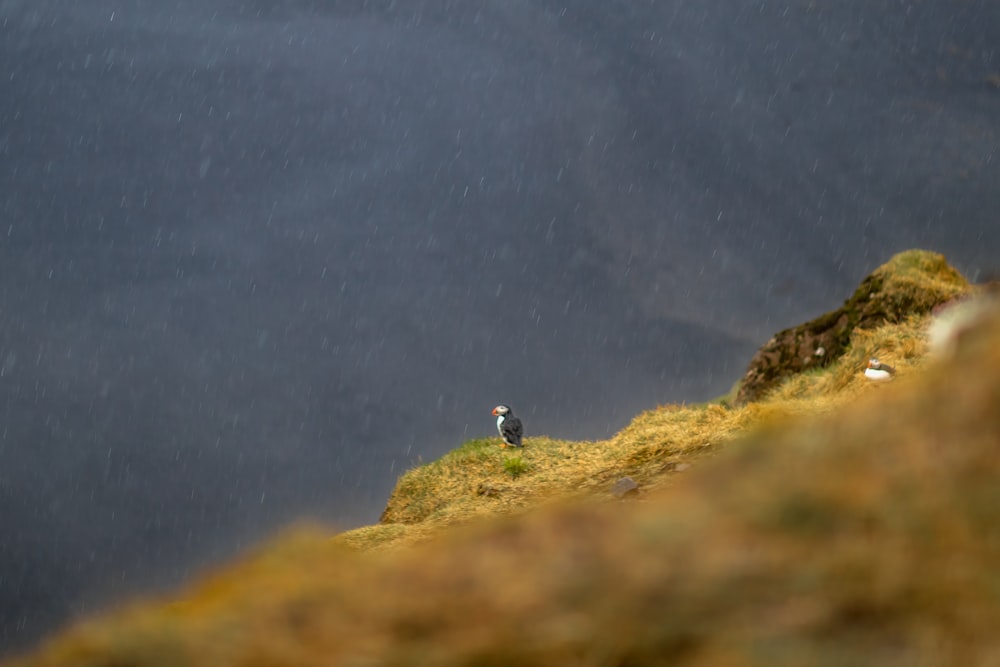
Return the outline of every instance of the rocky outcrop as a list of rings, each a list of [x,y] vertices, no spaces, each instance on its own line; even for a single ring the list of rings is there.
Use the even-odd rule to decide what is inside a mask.
[[[638,496],[639,492],[639,486],[632,478],[627,476],[619,479],[613,486],[611,490],[612,495],[618,499],[633,498]]]
[[[843,355],[849,345],[851,332],[856,328],[871,329],[886,323],[895,323],[911,316],[924,314],[970,290],[969,284],[940,254],[917,250],[911,250],[897,255],[867,277],[840,308],[803,324],[777,333],[754,355],[742,380],[735,401],[739,405],[758,400],[789,376],[811,369],[825,367]]]

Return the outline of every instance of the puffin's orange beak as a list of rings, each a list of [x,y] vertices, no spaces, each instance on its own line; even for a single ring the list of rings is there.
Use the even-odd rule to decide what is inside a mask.
[[[497,411],[495,407],[492,411],[492,413],[495,417],[497,415]]]

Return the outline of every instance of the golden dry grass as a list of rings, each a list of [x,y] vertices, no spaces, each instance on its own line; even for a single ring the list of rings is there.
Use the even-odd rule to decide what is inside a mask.
[[[501,451],[496,440],[471,441],[440,460],[405,473],[386,514],[392,521],[330,538],[319,528],[299,527],[229,567],[213,572],[169,600],[136,604],[103,618],[81,623],[10,667],[62,667],[408,665],[931,665],[1000,663],[1000,578],[1000,320],[996,312],[948,358],[934,361],[927,356],[926,316],[854,333],[847,354],[828,368],[791,378],[762,401],[733,410],[720,405],[666,406],[645,412],[612,439],[584,444],[532,437],[523,452]],[[861,372],[872,353],[898,369],[895,381],[870,383]],[[612,501],[608,487],[626,473],[644,488],[638,501]],[[515,478],[503,466],[509,457],[523,457],[527,470]]]
[[[925,251],[911,250],[899,254],[867,276],[842,306],[804,323],[777,333],[754,354],[732,397],[732,402],[737,405],[762,400],[788,378],[813,371],[841,358],[849,349],[853,333],[860,329],[875,329],[887,323],[897,324],[910,317],[930,314],[934,308],[968,292],[968,282],[950,266],[942,255]]]
[[[341,535],[340,540],[358,549],[396,547],[422,541],[447,528],[481,517],[522,512],[554,499],[584,496],[607,499],[612,483],[624,476],[631,476],[645,492],[669,484],[679,472],[686,471],[726,443],[756,427],[791,417],[826,413],[868,391],[879,390],[862,376],[869,357],[876,353],[887,363],[896,366],[900,380],[925,363],[927,316],[869,331],[856,329],[849,351],[842,359],[823,370],[792,377],[764,400],[734,409],[720,404],[661,406],[638,415],[625,429],[606,441],[574,442],[541,437],[529,438],[523,452],[500,449],[498,438],[469,441],[440,460],[409,470],[401,478],[379,526],[361,528]],[[515,480],[504,471],[504,459],[522,457],[529,469]]]
[[[884,281],[883,290],[891,302],[904,303],[935,303],[965,294],[968,290],[968,283],[958,271],[949,265],[943,255],[923,250],[909,250],[893,256],[888,262],[877,269],[874,273],[880,280]]]
[[[236,565],[205,578],[169,603],[136,606],[108,619],[81,625],[25,660],[17,667],[113,667],[159,665],[504,665],[905,665],[994,664],[1000,657],[1000,590],[995,573],[1000,551],[1000,318],[964,342],[958,356],[925,369],[915,363],[899,380],[883,385],[857,382],[855,400],[828,399],[817,416],[796,406],[639,502],[551,503],[539,510],[450,530],[420,546],[381,553],[359,553],[306,528],[286,536]],[[648,412],[634,425],[645,433],[699,421],[690,408]],[[720,409],[706,407],[707,420],[721,418]]]

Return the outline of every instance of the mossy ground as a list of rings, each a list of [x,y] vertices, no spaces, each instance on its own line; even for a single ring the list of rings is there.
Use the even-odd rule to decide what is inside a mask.
[[[299,528],[162,603],[142,603],[74,628],[16,664],[20,667],[195,665],[277,666],[364,665],[617,665],[994,664],[1000,657],[1000,589],[996,580],[1000,527],[1000,317],[980,335],[967,337],[957,358],[934,362],[926,355],[928,317],[922,314],[872,329],[855,329],[847,352],[829,367],[789,378],[763,401],[732,409],[722,405],[666,406],[645,412],[611,440],[580,443],[529,437],[523,451],[500,450],[498,439],[475,440],[401,478],[382,523],[329,538],[320,529]],[[864,362],[874,353],[898,369],[895,381],[879,385],[863,378]],[[638,501],[614,501],[608,488],[621,475],[631,475],[643,488]],[[515,477],[504,464],[517,456],[526,468]]]
[[[964,278],[948,264],[942,255],[925,251],[912,250],[898,254],[867,277],[841,307],[798,326],[779,332],[755,354],[736,391],[733,402],[738,405],[760,400],[787,378],[829,365],[840,359],[850,348],[854,331],[858,329],[871,330],[888,323],[898,323],[908,318],[923,315],[967,292],[969,287]]]

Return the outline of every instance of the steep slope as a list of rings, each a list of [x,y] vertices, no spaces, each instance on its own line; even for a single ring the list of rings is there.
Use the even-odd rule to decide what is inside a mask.
[[[897,255],[866,278],[842,306],[811,321],[778,333],[754,355],[744,376],[735,400],[740,403],[758,400],[788,377],[813,368],[827,366],[845,353],[851,341],[850,337],[855,328],[872,329],[885,323],[896,323],[912,317],[929,313],[934,308],[962,294],[968,286],[964,278],[948,265],[943,255],[922,251],[908,251]]]
[[[827,368],[791,377],[762,401],[734,410],[717,405],[663,408],[645,413],[609,442],[572,444],[530,439],[519,476],[490,441],[476,442],[404,476],[386,514],[394,522],[330,539],[318,531],[303,528],[195,584],[171,601],[142,603],[74,628],[13,666],[255,665],[693,664],[985,664],[1000,657],[1000,593],[995,584],[1000,514],[1000,313],[995,306],[965,319],[962,332],[936,361],[927,354],[927,315],[853,333],[846,354]],[[890,384],[870,383],[861,376],[862,363],[874,348],[900,371]],[[604,501],[609,482],[622,473],[633,474],[644,491],[637,502]],[[508,515],[470,522],[471,517],[491,513]]]
[[[495,440],[471,441],[438,460],[404,473],[392,494],[378,526],[363,528],[343,536],[345,541],[363,548],[420,540],[442,528],[485,515],[523,511],[553,498],[605,496],[617,478],[631,476],[643,491],[670,484],[674,476],[755,425],[787,414],[820,413],[855,397],[866,385],[858,373],[875,352],[905,372],[922,363],[925,321],[919,318],[937,306],[969,292],[969,284],[938,253],[913,250],[896,255],[866,278],[841,308],[776,335],[756,353],[737,392],[738,409],[727,405],[665,406],[646,412],[610,440],[598,442],[570,442],[541,437],[531,438],[524,452],[500,451]],[[767,401],[759,400],[789,378],[797,380]],[[506,472],[515,463],[524,471],[515,479]],[[877,328],[887,323],[895,325],[884,330]],[[826,345],[821,357],[814,352]],[[811,375],[829,367],[829,373]]]

